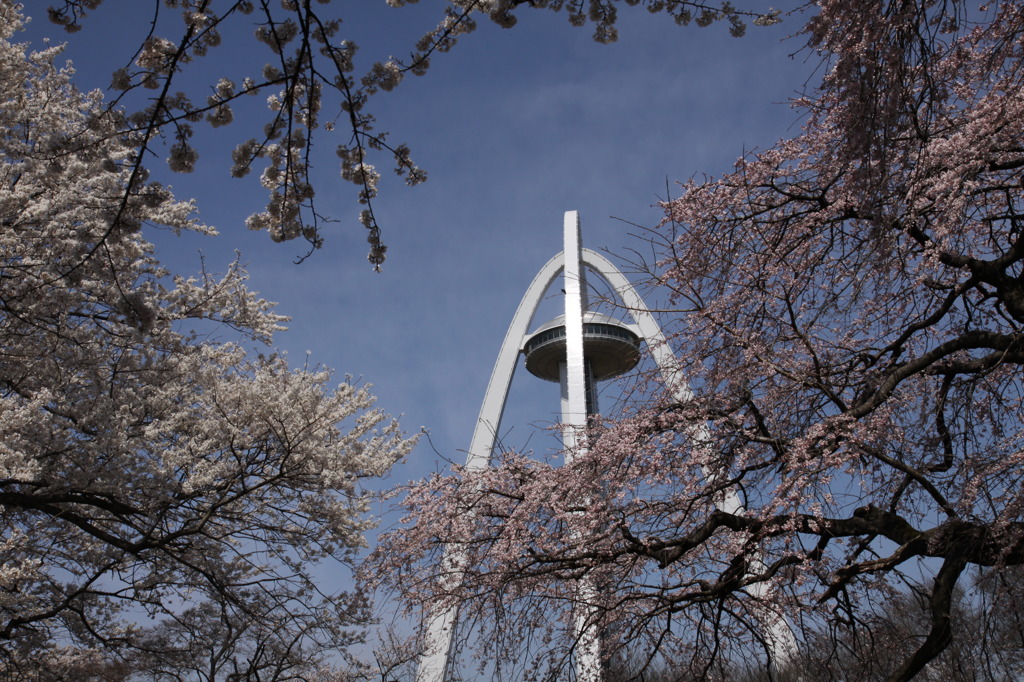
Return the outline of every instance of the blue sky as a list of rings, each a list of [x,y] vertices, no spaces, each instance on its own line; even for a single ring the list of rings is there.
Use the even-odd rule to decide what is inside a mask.
[[[216,239],[159,239],[158,256],[178,272],[198,270],[200,249],[210,270],[222,272],[238,249],[251,274],[251,285],[293,319],[276,344],[300,365],[309,350],[310,360],[372,384],[381,408],[400,417],[409,433],[425,427],[431,434],[388,481],[397,484],[445,467],[444,457],[462,461],[496,353],[519,300],[538,269],[561,248],[562,212],[581,211],[584,246],[607,251],[614,262],[631,251],[650,252],[635,225],[656,226],[662,214],[654,204],[683,179],[726,173],[739,155],[798,133],[800,117],[787,103],[813,76],[817,61],[795,37],[805,18],[798,14],[771,28],[750,27],[746,38],[730,38],[725,25],[681,27],[637,8],[622,7],[619,43],[600,46],[591,40],[589,28],[572,28],[563,14],[523,10],[517,27],[505,31],[485,20],[449,54],[437,56],[425,77],[407,79],[394,92],[378,94],[369,106],[395,142],[409,142],[415,160],[429,172],[429,182],[410,189],[386,175],[375,209],[390,251],[382,273],[374,273],[365,260],[366,244],[352,185],[341,181],[332,148],[348,137],[339,125],[338,139],[325,139],[315,162],[319,209],[341,222],[325,228],[326,246],[300,265],[293,264],[305,243],[273,244],[265,234],[247,232],[242,221],[264,201],[255,177],[235,181],[228,176],[230,147],[250,135],[237,125],[212,131],[200,125],[200,165],[192,175],[173,175],[159,162],[150,164],[156,178],[174,186],[179,198],[195,197],[203,219],[222,232]],[[31,0],[25,13],[36,17],[23,37],[38,46],[45,35],[67,43],[82,90],[107,86],[112,70],[128,61],[146,32],[144,2],[109,0],[86,21],[82,32],[69,36],[45,20],[46,1]],[[440,17],[444,2],[431,0],[395,10],[382,0],[337,3],[346,14],[342,35],[361,44],[359,67],[405,51]],[[536,444],[535,428],[557,421],[557,388],[519,371],[503,428],[506,444]],[[242,48],[226,45],[203,66],[205,80],[259,70],[265,56],[247,38]],[[615,387],[605,387],[604,405],[614,400]],[[549,306],[559,307],[556,289]]]

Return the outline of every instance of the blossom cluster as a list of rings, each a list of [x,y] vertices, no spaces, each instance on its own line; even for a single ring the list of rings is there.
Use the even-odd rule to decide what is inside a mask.
[[[232,176],[241,177],[257,164],[270,169],[260,177],[269,195],[265,210],[252,213],[246,225],[266,232],[276,241],[304,238],[315,250],[322,242],[321,223],[308,170],[319,135],[335,133],[338,121],[344,121],[349,137],[340,146],[360,156],[341,175],[358,185],[356,197],[372,214],[377,188],[371,157],[378,153],[392,156],[395,170],[410,186],[425,181],[426,173],[412,162],[408,146],[391,144],[386,133],[374,130],[374,118],[366,109],[372,95],[396,89],[407,74],[425,75],[434,55],[451,51],[459,39],[475,30],[480,16],[508,29],[517,23],[517,13],[527,7],[565,13],[574,26],[593,25],[595,39],[604,43],[616,41],[619,0],[453,0],[445,5],[440,21],[417,41],[407,57],[374,61],[357,77],[357,43],[349,36],[341,40],[342,18],[330,12],[340,4],[320,1],[326,10],[308,2],[269,0],[239,0],[220,7],[190,0],[160,0],[171,12],[159,13],[143,37],[133,64],[113,71],[111,87],[119,93],[110,109],[136,101],[146,103],[127,115],[123,132],[142,132],[134,137],[140,159],[155,151],[157,140],[168,139],[167,163],[174,172],[191,172],[200,159],[192,140],[194,122],[204,120],[215,128],[233,123],[243,94],[268,93],[263,138],[238,143],[232,153]],[[200,97],[186,96],[178,77],[191,70],[221,44],[223,37],[235,35],[234,23],[257,21],[252,37],[266,52],[268,60],[237,89],[216,73]],[[733,35],[742,35],[749,20],[760,26],[778,21],[778,11],[747,11],[726,2],[711,4],[689,0],[624,0],[626,5],[642,5],[653,13],[663,13],[683,25],[693,22],[701,26],[725,21]],[[50,9],[50,20],[74,32],[102,0],[64,0],[62,7]],[[374,217],[369,261],[379,270],[386,252]],[[133,98],[135,88],[153,89],[153,96]],[[333,115],[321,123],[319,114],[325,104]],[[387,0],[395,8],[409,3],[405,0]],[[165,18],[177,13],[180,23]]]
[[[0,101],[0,526],[0,631],[0,672],[18,678],[89,677],[115,669],[141,675],[193,678],[201,660],[205,674],[221,679],[241,669],[268,675],[312,675],[328,652],[357,640],[369,608],[361,594],[324,594],[313,570],[320,561],[348,562],[365,541],[369,498],[359,481],[382,474],[412,447],[395,422],[374,407],[370,391],[347,380],[336,386],[328,370],[293,370],[282,355],[249,349],[271,343],[286,319],[246,286],[246,272],[235,262],[223,274],[173,275],[161,266],[144,234],[148,226],[212,234],[198,219],[193,202],[177,200],[166,187],[150,182],[136,161],[137,139],[120,134],[123,123],[96,92],[82,95],[71,84],[71,69],[58,70],[59,46],[29,55],[10,40],[21,19],[10,3],[0,2],[0,82],[11,96]],[[184,148],[173,152],[176,162],[188,167],[195,158]],[[230,99],[234,85],[223,80],[215,96]],[[282,200],[277,224],[288,224],[288,206]],[[231,331],[218,342],[215,328]]]

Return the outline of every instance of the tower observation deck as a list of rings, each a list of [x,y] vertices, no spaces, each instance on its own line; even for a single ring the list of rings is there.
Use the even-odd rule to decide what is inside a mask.
[[[640,359],[640,337],[627,325],[607,315],[587,311],[583,317],[583,354],[585,363],[589,366],[589,372],[595,381],[610,379],[632,370]],[[566,362],[567,349],[565,316],[561,315],[542,326],[526,339],[523,350],[526,357],[526,369],[536,377],[554,382],[561,382],[559,364]]]
[[[584,383],[584,405],[587,416],[598,413],[596,382],[620,376],[634,368],[639,362],[640,337],[627,325],[609,316],[591,311],[585,311],[582,316],[582,365],[581,370]],[[526,369],[536,377],[561,384],[564,392],[568,379],[568,349],[566,317],[561,315],[543,325],[525,340],[523,347]]]

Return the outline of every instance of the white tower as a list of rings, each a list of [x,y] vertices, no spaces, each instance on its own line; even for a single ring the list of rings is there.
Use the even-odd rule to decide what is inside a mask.
[[[666,386],[682,402],[692,396],[657,322],[631,284],[609,260],[594,251],[582,248],[578,212],[565,212],[563,229],[564,249],[545,264],[529,286],[510,324],[488,383],[467,456],[466,469],[470,471],[489,468],[519,353],[526,354],[526,368],[537,377],[561,383],[563,444],[567,458],[582,452],[588,415],[597,411],[594,382],[624,373],[638,364],[640,339],[645,341]],[[443,682],[449,662],[458,609],[454,607],[434,612],[424,626],[424,650],[417,673],[417,682]],[[600,638],[586,604],[595,587],[585,579],[579,585],[580,602],[575,615],[577,641],[575,667],[579,682],[599,682],[601,678]],[[630,325],[587,310],[586,269],[596,272],[612,286],[635,322]],[[765,632],[776,664],[790,660],[797,646],[785,619],[771,614],[764,619]],[[527,334],[544,294],[559,274],[564,276],[565,314]],[[442,570],[453,585],[459,583],[466,558],[456,547],[449,547],[444,556]],[[737,494],[727,491],[718,504],[726,512],[742,511]],[[694,433],[696,441],[708,443],[707,433]],[[712,480],[719,472],[705,471],[705,476]]]

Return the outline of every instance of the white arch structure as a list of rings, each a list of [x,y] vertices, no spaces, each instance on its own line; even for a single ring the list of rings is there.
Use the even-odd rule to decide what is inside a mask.
[[[565,296],[566,360],[562,372],[562,409],[563,443],[567,453],[577,451],[577,436],[587,425],[583,347],[583,316],[586,309],[586,268],[602,276],[614,290],[635,322],[629,326],[646,344],[659,369],[663,382],[679,401],[690,400],[692,394],[660,326],[628,279],[603,255],[581,246],[579,217],[577,211],[567,211],[563,223],[564,249],[545,264],[530,284],[518,307],[506,334],[490,377],[467,455],[466,470],[481,470],[490,466],[515,368],[542,298],[559,274],[563,275]],[[456,605],[431,614],[424,628],[424,649],[417,672],[417,682],[443,682],[450,661],[452,641],[458,613]],[[587,626],[588,613],[583,609],[576,617],[578,640],[576,658],[577,678],[582,682],[600,682],[600,644],[598,634]],[[762,624],[775,667],[780,667],[794,659],[797,651],[795,639],[786,621],[776,614],[764,614]],[[459,582],[466,556],[450,546],[443,559],[445,575],[454,583]],[[716,504],[719,508],[730,513],[742,512],[742,505],[735,491],[726,490]],[[710,445],[710,434],[705,426],[690,435],[698,442]],[[762,595],[765,587],[759,583],[750,588],[756,598]],[[712,482],[719,472],[704,470],[704,475]],[[580,590],[593,589],[588,583],[583,583]]]

